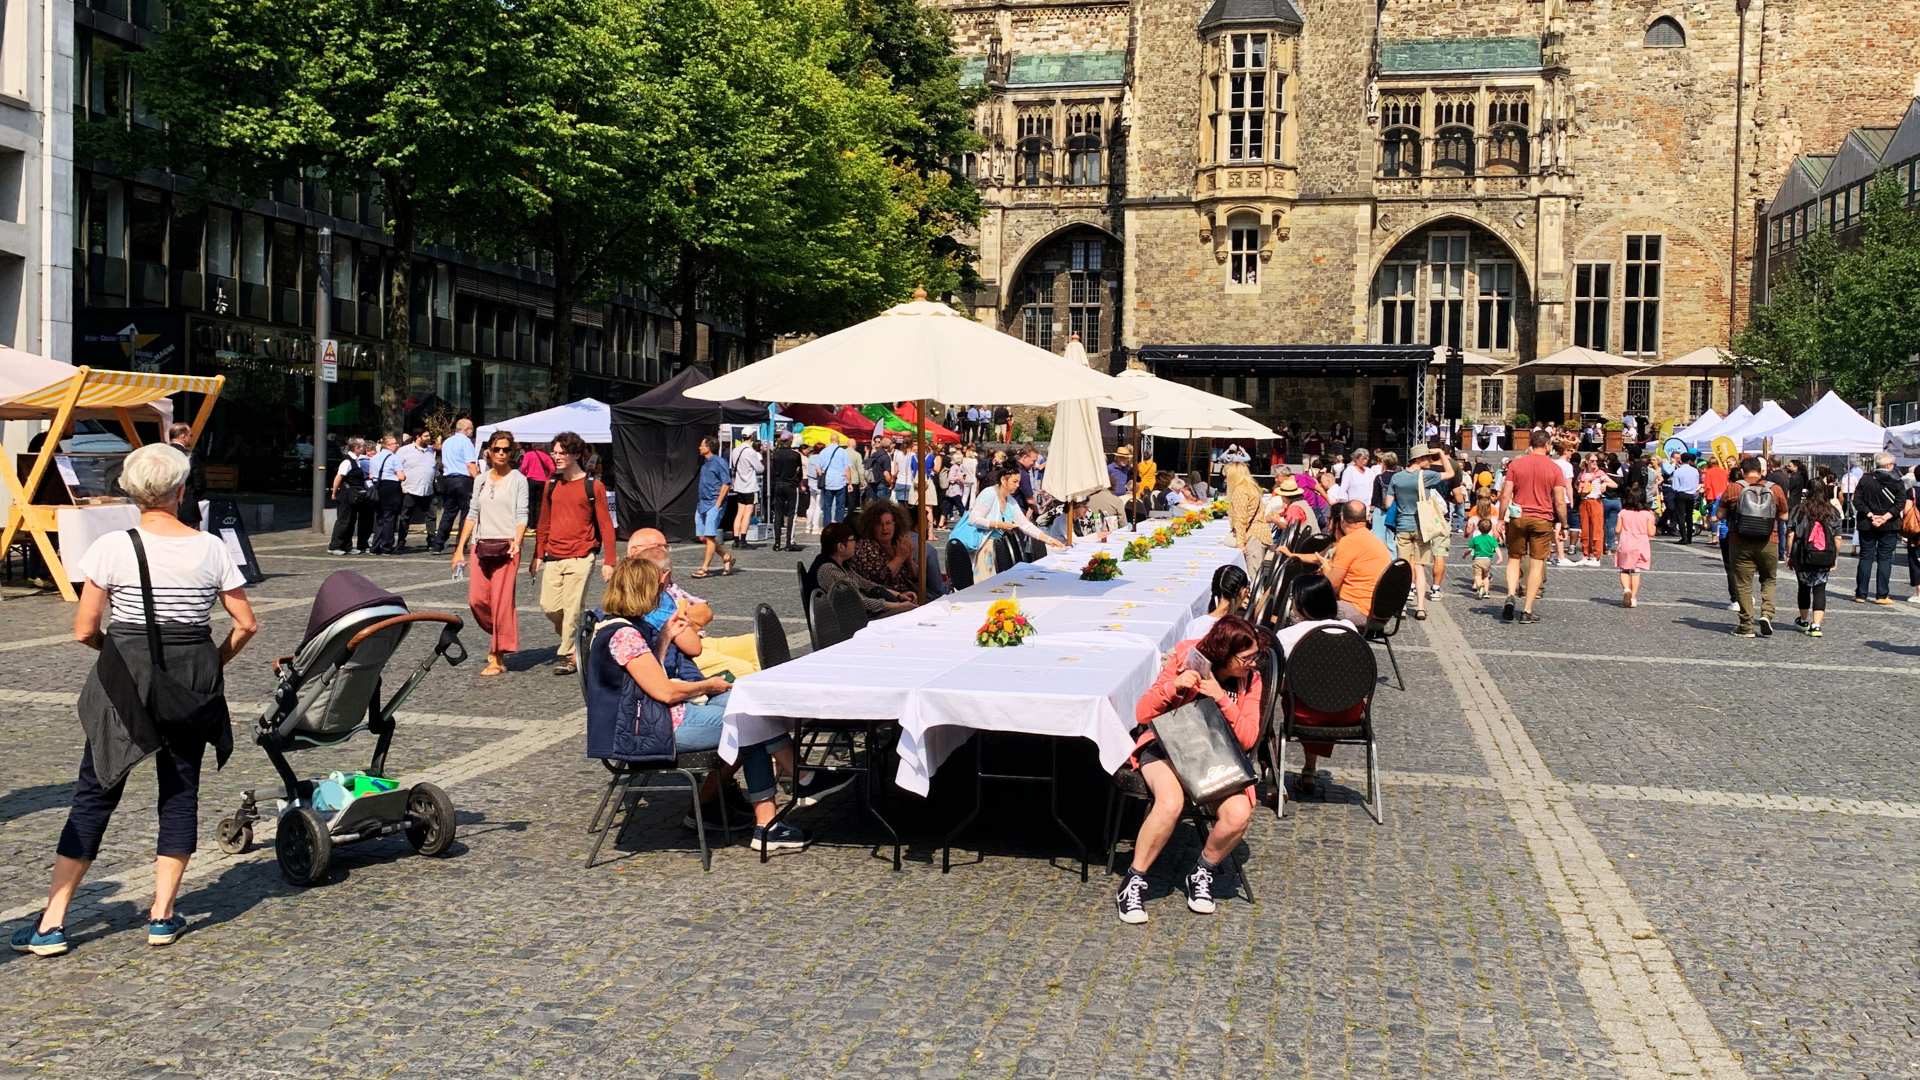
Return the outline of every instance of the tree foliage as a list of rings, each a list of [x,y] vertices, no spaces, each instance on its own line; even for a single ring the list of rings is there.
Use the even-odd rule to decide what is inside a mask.
[[[1869,185],[1857,244],[1842,248],[1829,230],[1817,229],[1796,247],[1794,261],[1770,290],[1769,299],[1732,343],[1738,364],[1771,396],[1812,396],[1822,383],[1854,401],[1875,399],[1888,386],[1904,380],[1920,350],[1920,212],[1906,205],[1903,189],[1890,174],[1882,174]]]

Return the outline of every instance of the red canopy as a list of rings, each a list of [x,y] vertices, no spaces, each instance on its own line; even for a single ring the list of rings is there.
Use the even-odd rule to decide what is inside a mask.
[[[929,418],[925,425],[925,430],[935,444],[948,444],[961,442],[961,438],[958,434]],[[895,406],[893,412],[910,425],[916,423],[917,406],[915,402],[908,401]]]
[[[823,426],[855,439],[865,439],[871,436],[871,422],[854,412],[853,416],[857,423],[849,423],[845,415],[852,410],[844,408],[836,412],[823,406],[811,404],[787,404],[780,407],[785,415],[808,426]]]

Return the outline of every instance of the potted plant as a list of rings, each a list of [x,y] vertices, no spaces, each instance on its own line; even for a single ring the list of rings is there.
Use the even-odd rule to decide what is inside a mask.
[[[1510,449],[1517,450],[1523,450],[1527,448],[1526,433],[1531,429],[1532,419],[1527,412],[1515,411],[1509,418],[1509,425]]]
[[[1622,449],[1624,437],[1624,426],[1622,422],[1617,420],[1609,420],[1603,426],[1604,437],[1603,444],[1603,450],[1608,453],[1615,453]]]

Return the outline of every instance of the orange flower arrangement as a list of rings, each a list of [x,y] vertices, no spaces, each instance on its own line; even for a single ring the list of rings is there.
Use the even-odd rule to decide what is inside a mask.
[[[976,644],[982,647],[994,647],[1015,646],[1036,632],[1029,620],[1021,613],[1017,601],[1010,599],[995,601],[988,609],[986,620],[976,633]]]

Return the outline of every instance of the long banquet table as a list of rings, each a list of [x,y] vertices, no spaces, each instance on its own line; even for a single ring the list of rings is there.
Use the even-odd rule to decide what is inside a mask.
[[[1081,581],[1078,571],[1097,550],[1118,556],[1134,532],[1117,531],[1104,543],[1086,537],[1038,562],[1021,564],[918,609],[871,623],[849,640],[740,679],[730,693],[719,752],[728,762],[737,759],[739,747],[773,738],[791,728],[791,717],[899,721],[897,786],[923,796],[940,765],[977,730],[1081,738],[1095,742],[1103,769],[1115,772],[1131,754],[1134,705],[1151,683],[1163,652],[1178,640],[1188,621],[1206,610],[1212,573],[1222,563],[1242,563],[1224,520],[1214,521],[1152,554],[1151,561],[1121,562],[1122,577],[1106,582]],[[981,648],[973,640],[990,604],[1014,597],[1038,632],[1019,647]],[[1142,538],[1166,521],[1142,524]]]

